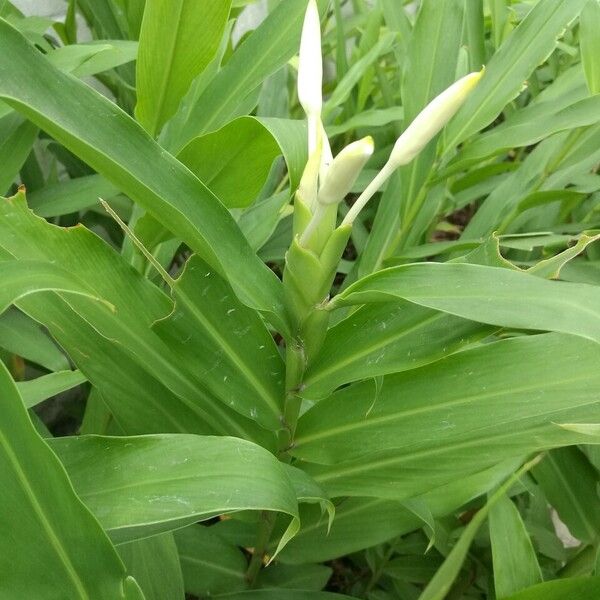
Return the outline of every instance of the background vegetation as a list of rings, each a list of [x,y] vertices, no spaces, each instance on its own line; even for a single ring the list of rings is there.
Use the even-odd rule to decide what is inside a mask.
[[[446,128],[410,164],[400,167],[353,224],[342,258],[322,249],[345,234],[332,213],[320,248],[304,249],[293,236],[307,226],[296,191],[308,160],[306,121],[297,94],[298,49],[307,0],[68,0],[65,21],[23,15],[9,0],[0,0],[0,192],[8,197],[0,202],[0,598],[183,599],[208,597],[299,600],[344,597],[413,600],[452,599],[591,600],[600,596],[599,536],[600,310],[600,175],[600,5],[597,0],[330,0],[320,0],[325,98],[321,115],[334,155],[355,138],[373,135],[376,150],[339,209],[338,222],[386,161],[397,137],[427,104],[455,80],[486,65],[484,77]],[[83,21],[92,39],[81,39]]]

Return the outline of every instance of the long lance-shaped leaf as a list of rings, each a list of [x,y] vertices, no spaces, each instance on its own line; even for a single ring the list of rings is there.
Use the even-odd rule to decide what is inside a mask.
[[[600,576],[581,578],[580,577],[556,580],[543,583],[523,590],[511,596],[505,600],[590,600],[600,595]]]
[[[199,597],[216,595],[220,593],[242,590],[247,587],[245,575],[248,565],[245,555],[235,542],[224,539],[216,533],[214,527],[197,526],[193,525],[177,531],[174,535],[179,555],[179,559],[185,583],[185,589]]]
[[[87,380],[83,374],[77,371],[66,370],[48,374],[32,380],[17,383],[17,387],[24,403],[27,408],[31,408],[43,401],[63,392],[73,388],[83,383]]]
[[[128,577],[118,556],[96,520],[76,495],[62,466],[43,440],[39,437],[29,419],[16,389],[4,364],[0,360],[0,392],[3,416],[0,422],[0,477],[3,507],[0,516],[0,567],[2,574],[0,581],[0,596],[7,598],[22,598],[65,597],[83,600],[93,598],[110,600],[119,599],[142,600],[143,596],[134,580]],[[44,568],[31,568],[40,564]]]
[[[557,512],[563,522],[574,537],[584,543],[595,544],[600,537],[600,499],[598,495],[598,485],[600,481],[600,476],[590,463],[584,454],[578,448],[565,448],[550,452],[542,463],[535,468],[533,474],[548,501]]]
[[[281,600],[283,597],[286,600],[353,600],[355,597],[335,593],[310,590],[291,590],[288,588],[279,588],[275,589],[254,590],[222,595],[218,596],[223,600]]]
[[[284,396],[284,365],[273,339],[261,318],[256,312],[237,301],[229,285],[203,262],[196,257],[192,257],[188,262],[183,273],[172,286],[176,305],[169,318],[156,324],[153,329],[165,343],[179,364],[195,364],[192,374],[200,386],[204,386],[224,402],[270,429],[277,430],[281,425],[282,409],[281,400]]]
[[[0,253],[5,252],[14,270],[32,261],[45,262],[38,279],[32,284],[41,287],[45,268],[50,273],[58,271],[62,278],[63,286],[86,284],[84,291],[107,302],[114,307],[113,311],[96,302],[70,294],[67,305],[51,296],[25,298],[19,302],[19,307],[49,328],[71,355],[76,364],[92,383],[106,390],[108,402],[120,404],[109,395],[106,386],[119,389],[122,379],[133,381],[150,377],[161,387],[165,398],[155,406],[166,419],[169,431],[231,434],[263,443],[266,431],[209,394],[205,387],[192,376],[193,363],[186,365],[178,363],[169,347],[151,328],[156,321],[165,317],[172,309],[172,302],[165,294],[143,277],[105,243],[84,227],[65,229],[51,225],[28,210],[24,196],[21,194],[0,203]],[[126,420],[130,427],[135,421],[130,405],[139,403],[137,391],[116,410],[127,415]],[[134,432],[165,431],[156,425],[147,430],[134,425]],[[145,421],[148,411],[144,407],[139,418]],[[168,402],[173,394],[180,399],[177,403]],[[146,380],[136,385],[147,388]],[[130,356],[121,364],[123,354]],[[149,399],[156,396],[158,390],[151,393]],[[198,427],[199,418],[206,426]],[[21,267],[21,274],[27,274],[27,270]],[[105,369],[110,364],[114,372]]]
[[[572,334],[600,342],[600,288],[595,286],[544,280],[523,272],[508,269],[471,264],[443,263],[419,263],[386,269],[357,282],[333,300],[332,307],[373,302],[383,302],[401,298],[421,305],[475,321],[505,327],[553,331]]]
[[[491,510],[499,500],[503,498],[510,487],[538,461],[540,457],[536,457],[524,466],[513,476],[503,483],[501,487],[490,496],[487,503],[478,511],[463,531],[459,539],[446,558],[442,566],[428,584],[423,592],[419,597],[419,600],[444,600],[449,592],[464,563],[469,549],[479,529]]]
[[[417,368],[460,350],[491,333],[494,328],[406,302],[401,301],[391,305],[387,303],[363,306],[328,331],[322,349],[309,368],[303,380],[304,388],[302,394],[308,398],[325,397],[342,384]]]
[[[70,366],[68,359],[50,338],[40,325],[16,309],[11,309],[0,316],[0,345],[11,353],[15,354],[52,372],[68,370]]]
[[[477,438],[482,428],[492,431],[516,433],[520,427],[529,428],[533,423],[548,424],[550,414],[589,404],[596,407],[593,382],[587,379],[593,372],[593,361],[600,357],[600,347],[593,343],[557,333],[502,341],[467,350],[422,368],[386,377],[375,401],[369,391],[374,385],[368,381],[342,390],[317,404],[300,418],[293,453],[304,459],[316,462],[341,462],[388,450],[406,451],[448,445],[467,436]],[[524,365],[528,367],[519,371],[514,365]]]
[[[181,238],[211,265],[228,279],[243,302],[270,315],[272,321],[284,330],[281,285],[273,273],[256,257],[229,213],[204,185],[181,164],[150,138],[137,123],[102,95],[74,78],[57,70],[16,30],[4,20],[0,20],[0,97],[54,137],[145,208],[177,236]]]
[[[67,271],[48,262],[33,261],[10,261],[0,262],[0,277],[2,284],[0,291],[0,314],[6,310],[9,306],[30,295],[42,292],[55,292],[64,294],[68,296],[74,295],[103,304],[109,311],[114,309],[111,303],[96,295],[90,287],[75,278]]]
[[[446,130],[445,147],[446,151],[450,151],[469,136],[491,123],[508,103],[520,92],[523,84],[533,71],[553,50],[561,33],[570,22],[577,17],[587,0],[572,0],[565,2],[558,0],[542,0],[537,3],[526,17],[504,42],[487,65],[485,76]]]
[[[574,431],[563,434],[559,425],[567,419],[581,423],[594,422],[600,414],[600,402],[597,391],[600,380],[597,370],[600,347],[595,343],[560,334],[545,334],[502,341],[468,350],[422,368],[386,378],[373,403],[373,385],[367,382],[348,388],[317,404],[300,418],[293,455],[325,465],[305,464],[304,469],[333,496],[344,495],[411,497],[460,477],[492,466],[505,459],[581,442],[587,437]]]
[[[315,507],[301,507],[302,530],[286,547],[280,556],[280,560],[287,563],[300,564],[315,561],[320,562],[337,558],[373,546],[422,527],[422,521],[401,502],[389,499],[371,498],[347,498],[336,507],[336,517],[328,534],[327,524],[320,511]],[[509,460],[495,467],[464,478],[452,480],[447,484],[416,498],[419,503],[427,507],[435,517],[441,517],[450,513],[492,489],[513,472],[520,465],[514,460]]]
[[[146,6],[141,28],[136,80],[138,99],[135,115],[154,138],[164,123],[173,115],[195,76],[202,72],[216,53],[227,22],[232,0],[209,0],[199,3],[195,0],[177,0],[167,3],[162,1],[148,0]]]
[[[137,541],[126,544],[119,545],[117,549],[128,570],[138,583],[144,594],[146,600],[164,600],[168,598],[179,600],[185,597],[184,584],[178,549],[172,533],[168,533]]]
[[[405,110],[404,121],[404,130],[435,96],[439,94],[454,81],[463,27],[464,3],[456,0],[427,0],[422,2],[409,45],[407,64],[403,79],[402,98]],[[435,142],[430,142],[423,152],[413,161],[400,170],[402,182],[403,204],[404,215],[408,214],[409,208],[414,204],[416,197],[432,166],[435,158]],[[475,70],[481,69],[480,64]]]
[[[504,598],[522,589],[542,582],[543,578],[531,540],[518,509],[506,494],[503,498],[499,499],[489,514],[489,530],[492,547],[494,583],[497,598]]]
[[[519,147],[532,145],[549,136],[560,131],[593,125],[598,122],[600,114],[600,97],[592,96],[578,101],[560,110],[548,111],[549,106],[554,106],[555,102],[551,101],[530,106],[517,113],[501,125],[483,134],[462,150],[453,162],[450,168],[462,168],[479,162],[488,157]]]
[[[199,98],[194,98],[193,103],[185,104],[192,99],[185,98],[179,112],[165,129],[164,141],[168,148],[176,153],[195,137],[221,128],[232,119],[245,113],[246,109],[240,111],[248,97],[269,76],[285,65],[298,50],[302,25],[308,0],[282,0],[261,25],[242,42],[225,65],[217,74],[203,91]],[[324,8],[328,0],[319,0],[319,5]]]
[[[89,436],[58,438],[51,441],[52,447],[63,463],[78,494],[115,541],[121,542],[137,539],[180,528],[197,521],[240,510],[275,511],[291,515],[294,527],[298,525],[298,511],[295,491],[283,465],[268,451],[250,442],[236,438],[187,435],[153,435],[134,437],[109,437]]]

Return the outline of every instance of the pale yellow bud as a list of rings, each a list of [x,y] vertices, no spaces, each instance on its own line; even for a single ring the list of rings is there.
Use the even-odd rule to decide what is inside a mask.
[[[442,129],[460,108],[483,75],[484,70],[467,75],[460,79],[431,101],[417,116],[396,142],[390,157],[390,164],[394,168],[407,164],[413,160],[423,149]]]
[[[307,115],[312,116],[320,115],[322,106],[322,83],[323,75],[321,45],[320,18],[317,5],[315,0],[309,0],[305,16],[300,45],[298,71],[298,95],[299,101]]]
[[[351,225],[362,209],[393,173],[397,168],[412,161],[423,149],[441,130],[460,108],[483,75],[485,70],[470,74],[457,81],[428,104],[423,110],[413,121],[396,142],[388,161],[367,187],[350,209],[343,220],[341,225]]]
[[[318,199],[319,203],[327,205],[335,204],[341,202],[349,192],[366,163],[373,153],[374,149],[373,139],[368,136],[345,147],[335,158],[328,169],[323,182],[319,190]]]

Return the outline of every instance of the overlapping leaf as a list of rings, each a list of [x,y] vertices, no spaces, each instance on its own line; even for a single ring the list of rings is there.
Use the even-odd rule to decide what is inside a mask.
[[[386,378],[374,400],[374,384],[367,382],[349,387],[320,402],[300,418],[293,454],[306,460],[323,463],[306,465],[305,469],[333,496],[344,495],[405,498],[419,494],[452,480],[486,468],[506,458],[517,457],[541,450],[578,443],[585,435],[563,429],[555,423],[593,421],[599,413],[595,364],[600,356],[599,345],[571,336],[550,334],[506,340],[459,353],[434,364]],[[527,363],[527,371],[519,367]]]
[[[245,303],[271,314],[272,319],[283,327],[281,303],[281,287],[275,276],[254,254],[229,213],[197,178],[149,137],[137,124],[120,109],[93,89],[52,67],[17,31],[4,21],[0,21],[0,96],[88,163],[121,190],[150,211],[157,219],[194,249],[212,266],[229,279],[237,293]]]
[[[29,419],[16,389],[4,365],[0,361],[0,392],[2,396],[3,418],[0,423],[0,478],[3,490],[3,510],[0,519],[0,528],[2,532],[0,595],[7,598],[52,596],[56,597],[141,600],[143,596],[133,578],[128,578],[119,557],[96,520],[76,495],[62,467],[53,453],[37,434]],[[44,566],[36,569],[31,568],[33,564]]]
[[[296,495],[284,468],[271,453],[254,444],[237,438],[187,435],[155,435],[134,437],[115,437],[85,436],[52,439],[52,447],[65,467],[77,493],[110,534],[112,539],[120,542],[147,537],[219,515],[242,510],[267,510],[285,513],[296,521],[298,517]]]

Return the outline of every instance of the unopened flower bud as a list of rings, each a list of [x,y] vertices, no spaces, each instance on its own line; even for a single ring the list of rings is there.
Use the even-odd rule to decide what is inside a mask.
[[[407,164],[413,160],[423,149],[442,129],[457,112],[483,75],[484,70],[467,75],[460,79],[431,101],[417,116],[396,142],[390,157],[390,162],[393,168]]]
[[[300,45],[298,71],[298,95],[299,101],[307,115],[312,116],[320,115],[322,106],[322,64],[320,18],[317,5],[315,0],[309,0],[305,16]]]
[[[335,204],[341,202],[349,192],[366,163],[373,153],[374,149],[373,139],[368,136],[345,147],[335,158],[328,169],[326,176],[319,190],[318,199],[319,203],[327,205]]]
[[[396,142],[388,161],[363,192],[352,206],[342,221],[342,225],[351,225],[367,203],[389,178],[397,168],[412,161],[447,123],[459,109],[484,74],[484,69],[479,72],[470,74],[457,81],[428,104],[423,110],[413,121]]]

